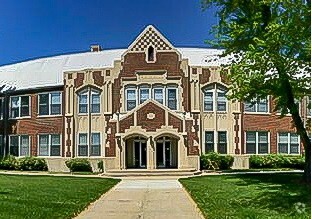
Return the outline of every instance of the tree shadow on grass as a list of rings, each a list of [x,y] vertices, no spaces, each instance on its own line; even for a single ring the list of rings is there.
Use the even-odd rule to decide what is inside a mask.
[[[254,208],[265,208],[271,211],[276,211],[287,214],[292,211],[289,209],[294,209],[293,212],[295,215],[295,206],[297,202],[305,203],[305,207],[307,212],[309,212],[310,205],[311,201],[310,194],[310,187],[300,182],[302,174],[291,174],[273,173],[271,174],[256,174],[234,175],[230,175],[225,177],[225,181],[234,179],[241,179],[232,183],[239,187],[239,189],[253,187],[250,191],[254,194],[249,194],[248,200],[245,204],[250,206]]]

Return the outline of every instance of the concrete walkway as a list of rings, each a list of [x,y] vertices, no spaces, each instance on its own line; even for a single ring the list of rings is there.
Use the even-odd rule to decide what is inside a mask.
[[[168,179],[158,180],[134,180],[124,179],[117,186],[104,195],[98,200],[89,206],[89,208],[80,214],[76,219],[95,219],[99,218],[110,219],[141,219],[145,218],[150,219],[177,219],[175,218],[184,219],[196,219],[203,218],[193,201],[177,180]]]

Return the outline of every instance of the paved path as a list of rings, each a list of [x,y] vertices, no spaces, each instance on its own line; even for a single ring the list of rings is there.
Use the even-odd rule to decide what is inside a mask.
[[[144,219],[142,218],[151,219],[197,219],[202,218],[195,205],[177,180],[167,179],[169,180],[123,180],[114,188],[94,203],[90,205],[88,209],[81,213],[77,218],[80,219],[86,218],[87,219],[95,219],[99,218],[108,219]]]

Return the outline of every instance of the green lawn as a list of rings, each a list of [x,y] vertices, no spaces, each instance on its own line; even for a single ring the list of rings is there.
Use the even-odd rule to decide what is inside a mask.
[[[0,175],[0,218],[60,218],[71,218],[84,209],[91,202],[97,199],[120,181],[113,179],[93,178],[65,177],[43,176],[29,176],[7,175]]]
[[[301,183],[302,174],[286,174],[280,173],[278,174],[259,174],[206,176],[180,179],[180,181],[198,205],[205,217],[210,219],[225,218],[274,218],[278,219],[283,218],[310,218],[310,205],[311,201],[310,196],[310,187]],[[295,206],[299,209],[304,211],[304,213],[298,213]],[[304,203],[305,207],[302,207],[299,203]]]

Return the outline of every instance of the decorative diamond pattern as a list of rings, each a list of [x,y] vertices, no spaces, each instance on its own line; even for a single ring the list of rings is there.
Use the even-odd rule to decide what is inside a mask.
[[[145,33],[138,41],[130,50],[130,51],[135,52],[144,52],[147,48],[149,45],[153,45],[156,50],[172,50],[173,48],[169,45],[162,39],[160,35],[157,34],[155,30],[151,27],[149,27],[149,28]]]

